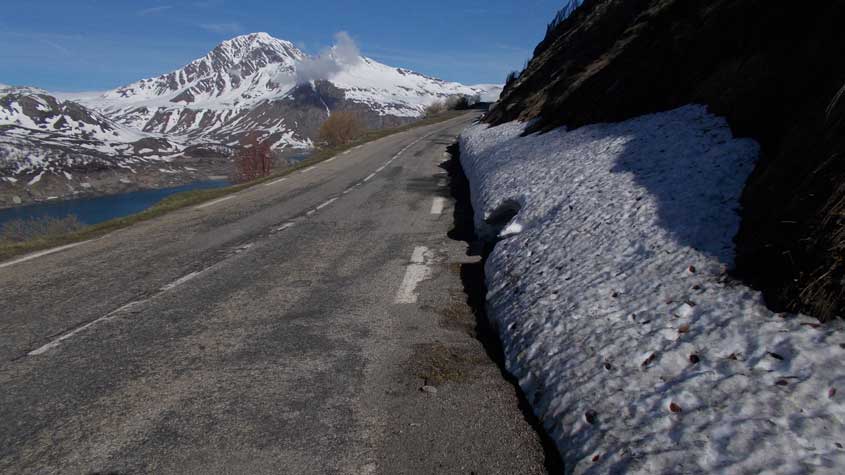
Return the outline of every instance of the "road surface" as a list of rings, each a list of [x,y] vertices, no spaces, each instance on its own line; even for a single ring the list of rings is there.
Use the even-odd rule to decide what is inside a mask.
[[[475,322],[460,278],[479,258],[467,256],[467,244],[446,237],[454,222],[447,175],[439,164],[459,132],[475,118],[475,114],[390,136],[291,175],[200,206],[185,209],[54,253],[0,264],[0,422],[0,473],[391,473],[545,473],[545,454],[538,435],[521,411],[517,393],[474,335]]]

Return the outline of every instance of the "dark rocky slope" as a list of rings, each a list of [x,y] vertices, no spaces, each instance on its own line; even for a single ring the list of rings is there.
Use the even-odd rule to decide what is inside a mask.
[[[525,71],[509,85],[487,119],[493,125],[513,120],[539,118],[531,131],[544,131],[560,126],[576,127],[595,122],[618,121],[648,113],[672,109],[688,103],[706,103],[712,112],[726,117],[736,135],[752,137],[762,145],[762,157],[745,190],[743,200],[743,223],[737,238],[737,274],[765,293],[768,304],[777,310],[802,311],[823,319],[844,315],[845,239],[845,60],[845,1],[819,0],[811,2],[786,2],[766,0],[587,0],[574,14],[553,29],[537,49]]]

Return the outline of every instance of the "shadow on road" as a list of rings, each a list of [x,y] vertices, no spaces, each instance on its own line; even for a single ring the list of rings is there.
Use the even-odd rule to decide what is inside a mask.
[[[450,158],[439,166],[449,174],[449,190],[455,201],[453,216],[453,228],[447,233],[450,239],[467,243],[467,255],[482,257],[479,262],[461,264],[460,275],[467,298],[467,303],[471,308],[475,317],[474,335],[482,344],[489,358],[496,363],[504,379],[513,385],[519,400],[519,407],[525,419],[539,435],[545,456],[544,464],[548,473],[553,474],[564,473],[564,465],[556,445],[534,413],[516,378],[506,370],[504,352],[496,329],[487,318],[485,299],[487,291],[484,271],[485,261],[496,243],[482,241],[476,234],[468,180],[459,161],[459,148],[457,144],[453,144],[448,147]]]

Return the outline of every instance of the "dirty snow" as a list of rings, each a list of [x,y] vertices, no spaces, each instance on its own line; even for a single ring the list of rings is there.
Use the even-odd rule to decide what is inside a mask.
[[[845,334],[839,324],[823,326],[806,316],[774,314],[763,305],[760,294],[732,280],[725,271],[733,266],[733,238],[741,221],[737,213],[741,191],[759,153],[754,141],[733,139],[726,123],[699,106],[690,106],[628,121],[520,137],[526,124],[512,123],[489,129],[483,125],[471,127],[461,138],[461,160],[470,180],[477,225],[482,232],[510,234],[497,244],[487,264],[488,308],[502,335],[509,370],[517,376],[530,402],[558,444],[570,473],[704,474],[709,473],[842,473],[845,466]],[[519,211],[509,224],[505,215],[507,211]]]

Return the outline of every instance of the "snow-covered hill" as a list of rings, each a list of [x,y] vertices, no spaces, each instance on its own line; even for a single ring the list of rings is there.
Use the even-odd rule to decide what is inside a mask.
[[[167,74],[136,82],[110,91],[94,93],[49,93],[40,89],[0,86],[0,201],[5,194],[23,199],[40,199],[37,190],[21,189],[20,183],[51,183],[50,195],[79,192],[74,186],[57,184],[56,179],[93,170],[136,170],[134,165],[142,165],[149,183],[156,183],[157,161],[180,163],[184,155],[197,159],[206,150],[214,150],[216,158],[249,135],[256,135],[277,150],[310,148],[322,122],[334,111],[353,111],[369,128],[399,126],[421,116],[426,106],[457,94],[477,96],[486,101],[497,98],[501,89],[494,85],[467,86],[426,76],[406,69],[390,67],[360,55],[352,40],[340,33],[336,46],[312,58],[291,43],[263,33],[253,33],[224,41],[205,56]],[[174,174],[168,167],[163,176],[170,185]],[[202,161],[193,160],[191,168],[202,168]],[[55,179],[40,181],[44,175]],[[220,173],[220,163],[212,174]]]
[[[32,175],[39,177],[46,172],[66,174],[69,169],[84,169],[125,166],[138,161],[161,160],[180,152],[182,148],[180,144],[156,135],[145,133],[123,124],[118,123],[103,115],[74,102],[63,101],[45,91],[36,88],[0,86],[0,179],[12,183],[20,176]]]
[[[305,148],[309,146],[318,126],[332,110],[351,109],[363,114],[371,127],[385,125],[377,118],[386,116],[405,119],[419,117],[426,106],[451,95],[488,95],[489,89],[470,87],[425,76],[408,70],[390,67],[358,55],[342,57],[337,47],[318,58],[309,57],[290,42],[272,37],[266,33],[253,33],[224,41],[211,52],[180,69],[151,79],[147,79],[98,95],[67,96],[118,121],[146,132],[166,134],[233,145],[246,134],[258,131],[277,147]],[[321,67],[323,62],[335,67]]]

